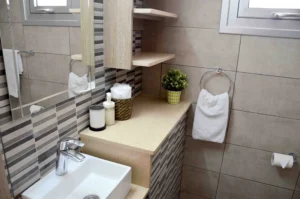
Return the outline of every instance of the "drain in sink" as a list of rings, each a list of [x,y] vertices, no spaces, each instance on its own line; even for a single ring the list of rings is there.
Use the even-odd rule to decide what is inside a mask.
[[[84,199],[100,199],[100,197],[96,195],[89,195],[83,198]]]

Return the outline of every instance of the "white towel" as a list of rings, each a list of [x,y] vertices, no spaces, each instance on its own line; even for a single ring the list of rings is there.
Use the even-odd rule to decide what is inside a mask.
[[[220,143],[224,142],[227,126],[229,113],[229,97],[228,93],[224,93],[219,95],[214,96],[204,89],[202,89],[199,96],[196,109],[192,134],[193,138],[196,139],[214,142]]]
[[[18,89],[20,86],[20,76],[23,72],[23,67],[22,60],[19,50],[3,49],[3,53],[5,68],[6,75],[9,93],[12,96],[16,98],[18,98]],[[14,64],[16,63],[16,69],[14,65]],[[14,59],[16,60],[14,63]]]
[[[33,105],[31,106],[30,107],[30,113],[32,114],[37,113],[42,110],[44,109],[44,107],[37,105]]]
[[[69,81],[68,88],[69,98],[74,97],[80,94],[84,91],[88,89],[89,84],[88,81],[87,74],[81,77],[72,72],[69,75]]]

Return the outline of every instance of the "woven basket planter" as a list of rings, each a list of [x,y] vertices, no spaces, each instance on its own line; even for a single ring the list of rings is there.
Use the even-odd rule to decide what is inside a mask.
[[[127,120],[131,118],[132,110],[132,102],[133,102],[132,98],[130,99],[112,99],[115,103],[115,116],[116,120],[122,121]]]

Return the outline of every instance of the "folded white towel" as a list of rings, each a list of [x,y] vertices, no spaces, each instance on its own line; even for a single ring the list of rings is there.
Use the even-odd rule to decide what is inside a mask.
[[[44,107],[36,105],[32,105],[31,107],[30,105],[30,113],[33,114],[38,112],[44,109]]]
[[[12,96],[16,98],[18,98],[18,89],[20,85],[20,79],[19,74],[20,76],[23,72],[23,68],[22,59],[19,51],[17,50],[7,49],[3,49],[3,53],[5,68],[6,75],[9,93]],[[15,65],[16,62],[16,67],[15,69]],[[14,61],[15,58],[15,62]]]
[[[227,126],[229,113],[229,97],[228,93],[224,93],[219,95],[214,96],[204,89],[202,89],[199,95],[197,106],[195,111],[195,115],[192,134],[193,138],[196,139],[214,142],[220,143],[224,142]]]
[[[89,84],[88,79],[86,73],[85,75],[81,77],[72,72],[69,75],[69,81],[68,88],[69,98],[74,97],[80,94],[84,91],[88,89]]]

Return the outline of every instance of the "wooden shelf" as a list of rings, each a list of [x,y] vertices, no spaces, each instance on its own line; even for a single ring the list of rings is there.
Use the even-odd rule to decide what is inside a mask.
[[[133,56],[132,61],[132,65],[135,66],[139,66],[150,67],[158,64],[161,63],[165,62],[174,58],[175,58],[175,54],[161,53],[155,53],[142,52],[138,53],[135,53]]]
[[[134,11],[134,17],[136,18],[153,19],[170,18],[178,18],[178,15],[171,13],[159,10],[147,8],[135,8]]]
[[[82,54],[74,54],[76,55],[71,55],[71,60],[82,61]]]

